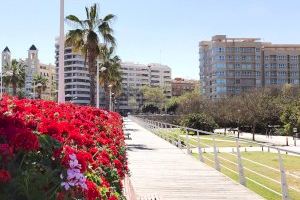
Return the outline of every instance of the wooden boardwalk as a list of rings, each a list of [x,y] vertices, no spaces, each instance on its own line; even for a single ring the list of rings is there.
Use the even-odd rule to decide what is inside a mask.
[[[262,198],[245,187],[233,181],[221,173],[188,155],[179,149],[128,119],[125,119],[125,126],[131,134],[131,140],[127,140],[129,168],[131,174],[130,178],[138,200],[154,199],[171,200],[196,200],[201,199],[206,200],[217,199],[228,200],[257,200]]]

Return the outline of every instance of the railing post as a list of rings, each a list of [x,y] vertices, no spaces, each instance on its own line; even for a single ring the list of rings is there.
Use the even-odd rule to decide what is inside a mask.
[[[200,138],[199,131],[197,131],[197,135],[198,145],[198,149],[199,159],[201,162],[205,162],[204,161],[202,153],[202,150],[200,144]]]
[[[240,150],[239,141],[239,139],[236,139],[237,150],[238,166],[239,176],[239,180],[240,184],[244,185],[245,186],[246,186],[246,182],[244,172],[242,161]]]
[[[280,151],[278,148],[278,154],[279,164],[281,176],[281,186],[282,196],[282,200],[289,200],[288,190],[288,186],[287,183],[285,170],[283,162]]]
[[[178,136],[178,146],[181,150],[182,148],[181,141],[180,134]]]
[[[190,150],[189,139],[188,130],[186,129],[185,128],[186,132],[186,142],[187,154],[190,154]]]
[[[217,149],[216,146],[215,138],[215,134],[213,134],[213,141],[214,155],[214,159],[215,169],[219,171],[220,171],[220,166],[219,162]]]

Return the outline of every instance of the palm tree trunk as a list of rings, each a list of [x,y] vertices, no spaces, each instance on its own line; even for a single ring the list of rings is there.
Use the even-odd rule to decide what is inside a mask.
[[[255,141],[255,133],[256,125],[254,123],[252,126],[252,140]]]
[[[17,84],[15,83],[12,84],[13,92],[13,96],[16,96],[17,92]]]
[[[89,57],[88,58],[88,62],[90,78],[90,104],[91,106],[95,106],[96,104],[95,97],[96,97],[95,93],[96,95],[96,73],[97,69],[96,71],[95,61],[95,57],[90,53]]]

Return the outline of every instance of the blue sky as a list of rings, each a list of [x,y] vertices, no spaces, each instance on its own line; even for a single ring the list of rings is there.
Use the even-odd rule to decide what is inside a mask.
[[[266,41],[270,41],[274,43],[300,43],[300,29],[299,24],[300,14],[299,10],[300,6],[300,0],[125,0],[65,0],[65,15],[72,14],[84,17],[84,6],[94,3],[100,3],[102,15],[110,13],[117,15],[117,19],[114,23],[115,32],[118,42],[117,52],[123,60],[144,63],[156,62],[169,65],[172,69],[173,77],[199,78],[198,42],[202,40],[209,40],[212,35],[225,34],[231,37],[259,37]],[[14,58],[26,58],[27,50],[33,43],[38,47],[41,63],[54,63],[54,41],[59,32],[59,0],[10,0],[2,2],[0,16],[1,21],[0,42],[1,51],[8,44]]]

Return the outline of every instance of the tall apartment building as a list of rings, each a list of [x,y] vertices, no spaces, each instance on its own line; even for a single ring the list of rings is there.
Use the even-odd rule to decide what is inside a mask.
[[[71,101],[74,103],[79,104],[86,105],[90,104],[90,81],[88,69],[88,66],[84,64],[84,58],[80,54],[73,51],[71,47],[66,46],[64,52],[64,56],[65,62],[64,60],[65,86],[65,101]],[[59,45],[57,39],[55,46],[55,53],[56,75],[56,79],[58,83],[59,56]]]
[[[143,101],[142,96],[140,90],[144,85],[153,86],[157,86],[162,87],[167,98],[169,98],[172,96],[171,91],[171,68],[165,65],[158,64],[152,63],[147,65],[128,62],[121,63],[122,83],[122,93],[118,100],[118,109],[122,112],[129,112],[136,109],[141,107],[143,105]],[[132,99],[135,103],[133,104],[131,103]]]
[[[191,92],[195,90],[198,86],[199,88],[199,80],[192,80],[180,78],[176,78],[171,81],[172,91],[172,96],[180,96],[187,92]]]
[[[261,42],[259,38],[229,38],[224,35],[217,35],[212,37],[212,41],[203,41],[199,43],[200,65],[200,79],[202,88],[202,92],[207,98],[214,99],[220,98],[226,96],[235,95],[245,91],[257,88],[273,86],[280,86],[287,83],[295,84],[299,84],[299,66],[300,45],[279,45],[265,42]]]

